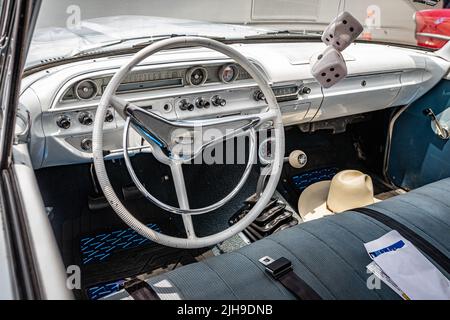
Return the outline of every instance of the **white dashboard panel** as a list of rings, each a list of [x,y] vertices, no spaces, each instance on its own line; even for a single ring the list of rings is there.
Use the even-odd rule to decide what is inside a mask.
[[[449,69],[449,63],[431,53],[416,50],[373,44],[353,44],[343,53],[348,65],[349,76],[333,88],[323,89],[312,76],[310,70],[310,60],[324,49],[324,44],[313,42],[303,43],[276,43],[236,44],[232,46],[243,54],[262,70],[271,86],[277,90],[284,87],[297,88],[295,99],[279,102],[285,126],[342,117],[404,105],[418,98],[439,82]],[[35,168],[93,161],[91,153],[81,147],[81,142],[91,136],[92,126],[81,124],[78,120],[80,113],[89,112],[93,118],[100,97],[85,101],[76,100],[60,101],[68,89],[82,80],[103,76],[111,76],[132,57],[128,55],[75,62],[57,66],[32,74],[24,79],[20,101],[29,110],[33,123],[29,148]],[[212,82],[199,86],[186,85],[162,89],[122,93],[121,97],[143,107],[152,107],[152,111],[170,119],[190,119],[210,117],[221,117],[233,114],[245,114],[258,112],[266,107],[263,99],[255,99],[258,89],[250,78],[230,83]],[[200,48],[187,48],[161,52],[145,60],[137,69],[141,71],[152,70],[168,70],[198,66],[210,67],[232,62],[220,53]],[[123,147],[121,137],[124,121],[115,113],[113,121],[105,124],[105,138],[109,150],[119,150]],[[200,97],[210,100],[217,95],[226,100],[226,106],[203,108],[194,108],[190,111],[180,110],[180,101],[184,99],[193,104]],[[68,116],[72,121],[70,127],[62,130],[56,123],[61,116]],[[135,136],[130,146],[138,147],[142,140]]]
[[[389,107],[393,104],[401,89],[401,73],[396,72],[391,73],[361,76],[354,76],[346,78],[335,86],[331,88],[323,90],[324,96],[324,100],[321,107],[314,120],[319,121],[342,117],[344,115],[350,115],[374,111]]]

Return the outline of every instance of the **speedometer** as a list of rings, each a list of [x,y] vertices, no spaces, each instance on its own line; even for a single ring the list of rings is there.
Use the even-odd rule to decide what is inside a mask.
[[[227,64],[229,65],[225,65],[220,69],[219,74],[219,78],[220,78],[222,82],[227,83],[233,82],[238,77],[239,73],[237,66],[233,64]]]
[[[196,86],[204,84],[206,82],[208,74],[206,69],[202,67],[195,67],[190,69],[189,69],[186,75],[186,79],[189,84]]]

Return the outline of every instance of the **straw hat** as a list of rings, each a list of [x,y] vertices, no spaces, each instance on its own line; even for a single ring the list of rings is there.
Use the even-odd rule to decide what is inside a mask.
[[[368,175],[356,170],[344,170],[335,175],[331,181],[323,181],[313,184],[304,190],[299,199],[298,208],[301,215],[304,221],[314,220],[325,216],[369,205],[380,200],[374,199],[374,193],[372,179]]]

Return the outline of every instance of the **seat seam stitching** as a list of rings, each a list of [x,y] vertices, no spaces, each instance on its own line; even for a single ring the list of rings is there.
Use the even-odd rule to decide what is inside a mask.
[[[330,224],[337,226],[342,229],[354,236],[357,239],[363,242],[364,244],[365,240],[363,239],[362,239],[357,235],[351,231],[351,230],[340,224],[335,221],[336,219],[334,220],[330,219],[326,219],[326,223],[327,222]],[[381,227],[380,225],[380,229],[383,231],[386,231]],[[380,295],[378,296],[382,299],[384,298]],[[366,218],[365,220],[367,220]],[[372,222],[371,220],[370,222]]]
[[[359,272],[340,254],[333,248],[320,238],[316,235],[308,230],[304,229],[303,229],[305,232],[311,235],[315,238],[317,239],[327,247],[345,263],[357,276],[363,283],[367,283],[367,280],[360,276]],[[375,293],[380,299],[382,298],[379,294],[379,293],[375,291]]]
[[[381,228],[384,231],[388,232],[389,230],[393,230],[393,229],[389,227],[377,220],[371,217],[365,215],[359,212],[355,211],[351,211],[352,213],[356,213],[361,217],[365,219],[367,221],[376,226]]]
[[[431,217],[433,219],[438,223],[442,223],[449,227],[450,227],[450,225],[444,221],[430,214],[429,213],[431,212],[423,208],[419,207],[416,205],[403,199],[399,198],[398,201],[403,203],[408,204],[428,214],[427,216]],[[424,196],[426,195],[417,193],[415,193]],[[429,197],[432,199],[434,198]],[[435,200],[438,202],[440,201]]]
[[[450,206],[447,204],[441,201],[440,200],[430,196],[429,194],[424,194],[423,192],[419,192],[422,190],[418,189],[416,190],[414,190],[412,194],[416,194],[425,196],[430,198],[442,204],[448,208],[450,208]],[[433,186],[428,186],[429,189],[432,189],[442,191],[442,188],[435,187]]]
[[[354,237],[363,242],[366,240],[360,238],[359,236],[354,233],[349,229],[338,223],[337,223],[334,221],[330,219],[327,219],[326,221],[343,229],[354,236]],[[382,229],[381,227],[380,229]]]
[[[421,192],[420,188],[413,191],[412,194],[418,194],[426,196],[440,203],[449,208],[450,208],[450,206],[447,204],[441,201],[440,200],[430,196],[429,194],[425,194],[422,192]],[[431,189],[442,191],[450,191],[448,190],[444,190],[441,188],[431,185],[429,185],[428,188]]]
[[[206,266],[219,277],[226,286],[231,292],[233,296],[237,299],[239,299],[239,298],[231,287],[222,277],[217,271],[212,268],[211,267],[206,261],[201,262]]]
[[[398,219],[395,219],[391,217],[389,217],[395,220],[399,223],[403,225],[404,225],[410,229],[408,226],[408,223],[413,226],[419,230],[425,235],[429,238],[434,240],[437,243],[448,251],[449,250],[446,245],[442,244],[439,240],[434,238],[435,237],[431,237],[429,233],[422,229],[420,227],[413,223],[409,221],[408,221],[401,216],[390,210],[386,208],[375,208],[378,209],[382,209],[389,212],[390,213],[395,217]],[[406,221],[406,223],[404,223],[400,220]],[[410,231],[412,231],[415,233],[417,233],[413,230]],[[390,228],[393,230],[395,229]]]
[[[442,201],[422,192],[421,193],[419,188],[412,193],[413,194],[417,194],[422,196],[427,197],[434,200],[434,201],[438,202],[444,206],[450,209],[450,205]],[[435,187],[431,187],[431,186],[428,188],[432,189],[442,191],[442,189]],[[448,191],[447,189],[446,191]]]

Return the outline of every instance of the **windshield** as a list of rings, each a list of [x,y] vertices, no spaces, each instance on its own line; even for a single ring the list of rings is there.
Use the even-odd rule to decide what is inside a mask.
[[[327,25],[343,10],[350,11],[364,26],[364,31],[360,37],[363,40],[430,47],[419,42],[416,34],[417,24],[416,11],[426,9],[442,9],[449,1],[415,0],[268,0],[136,0],[131,1],[115,0],[43,0],[27,62],[28,67],[77,56],[94,54],[108,51],[138,47],[160,39],[181,35],[194,35],[229,40],[287,38],[295,39],[318,37]]]

